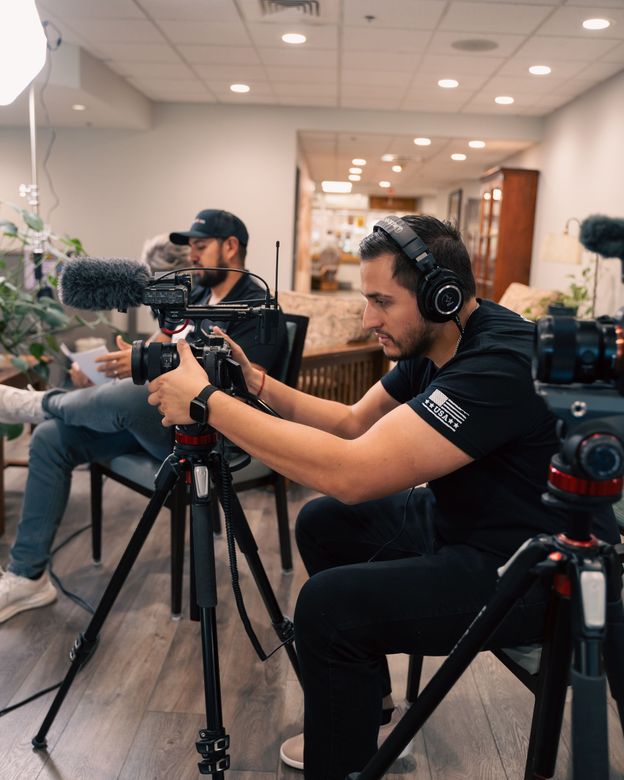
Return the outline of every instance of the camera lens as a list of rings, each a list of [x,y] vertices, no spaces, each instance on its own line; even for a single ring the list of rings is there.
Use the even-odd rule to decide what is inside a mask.
[[[175,344],[158,342],[153,342],[147,345],[141,341],[135,341],[132,346],[131,361],[131,371],[132,379],[135,384],[143,384],[147,381],[151,381],[161,375],[176,368],[179,364],[179,355]]]
[[[573,382],[590,383],[598,380],[609,381],[617,376],[620,368],[621,352],[621,328],[612,321],[590,320],[580,320],[570,317],[555,317],[549,316],[540,319],[537,324],[533,360],[533,376],[540,381],[556,384],[568,384]]]

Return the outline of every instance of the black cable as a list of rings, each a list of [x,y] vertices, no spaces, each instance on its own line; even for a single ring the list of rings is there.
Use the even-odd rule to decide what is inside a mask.
[[[55,189],[48,166],[49,159],[57,136],[55,128],[52,125],[49,112],[44,95],[49,83],[52,63],[51,59],[48,55],[44,80],[39,95],[39,99],[45,115],[46,125],[51,134],[42,164],[42,167],[51,193],[54,199],[53,204],[47,213],[46,220],[48,222],[53,211],[57,208],[60,203],[60,199]],[[56,51],[60,46],[62,42],[62,37],[59,30],[54,24],[49,21],[44,21],[42,24],[47,42],[47,49],[51,52]],[[56,33],[56,38],[52,40],[48,32],[48,28],[53,28]]]
[[[92,527],[90,523],[72,533],[64,540],[51,550],[50,557],[49,572],[52,579],[62,592],[65,595],[72,601],[90,613],[94,614],[94,609],[88,602],[64,587],[59,577],[53,572],[52,565],[53,556],[61,549],[76,537],[85,531]],[[23,700],[0,710],[0,717],[1,717],[60,687],[63,681],[51,686],[50,686],[35,693]]]
[[[398,532],[393,537],[387,541],[369,558],[367,562],[373,562],[384,549],[399,538],[403,532],[406,526],[408,505],[414,490],[417,486],[413,486],[410,490],[404,505],[402,522]]]
[[[57,552],[81,533],[91,528],[91,523],[72,533],[51,551],[51,555],[49,569],[50,576],[61,592],[69,598],[73,602],[89,613],[94,615],[95,609],[92,605],[77,594],[66,589],[59,577],[53,570],[52,565],[53,556]]]
[[[248,616],[241,591],[237,560],[235,540],[231,520],[231,508],[230,501],[233,490],[231,472],[228,464],[224,457],[220,457],[222,492],[222,504],[225,518],[226,538],[230,567],[232,587],[239,616],[252,645],[261,661],[266,661],[280,649],[291,642],[290,638],[284,641],[267,654],[260,643]]]

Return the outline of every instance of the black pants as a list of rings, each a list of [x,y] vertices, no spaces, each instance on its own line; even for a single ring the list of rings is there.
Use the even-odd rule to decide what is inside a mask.
[[[431,518],[432,495],[426,488],[415,490],[405,511],[407,492],[350,507],[330,498],[319,498],[305,505],[297,519],[296,534],[300,552],[310,577],[300,592],[295,613],[295,634],[304,687],[305,779],[310,780],[344,780],[349,772],[361,770],[375,751],[383,696],[391,691],[385,653],[447,654],[493,592],[502,558],[463,545],[443,546],[437,542]],[[492,639],[491,646],[505,647],[539,640],[542,634],[548,590],[538,583],[512,611]]]

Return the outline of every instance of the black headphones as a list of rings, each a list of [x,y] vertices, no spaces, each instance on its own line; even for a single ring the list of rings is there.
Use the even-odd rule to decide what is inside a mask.
[[[458,319],[458,313],[464,304],[464,294],[460,280],[455,272],[438,266],[433,255],[423,241],[404,219],[394,216],[387,216],[374,225],[373,232],[382,231],[409,259],[414,261],[422,277],[417,289],[417,301],[421,314],[428,320],[440,323]]]

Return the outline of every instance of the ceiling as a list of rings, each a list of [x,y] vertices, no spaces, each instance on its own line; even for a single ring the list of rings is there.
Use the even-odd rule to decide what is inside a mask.
[[[431,147],[415,148],[412,137],[303,132],[301,144],[315,178],[345,178],[351,155],[378,158],[384,153],[394,153],[408,162],[395,191],[409,191],[423,182],[457,178],[457,164],[449,159],[453,151],[467,151],[461,120],[468,115],[543,116],[624,69],[624,0],[480,0],[318,0],[319,16],[291,8],[267,13],[268,0],[36,0],[42,18],[54,24],[65,43],[79,47],[140,100],[255,105],[326,107],[457,115],[457,138],[434,138]],[[47,96],[55,124],[100,125],[96,97],[79,116],[70,108],[77,96],[65,84],[57,89],[51,83]],[[476,174],[528,145],[528,141],[499,141],[490,137],[488,146],[463,163],[465,176]],[[602,31],[585,31],[580,24],[589,17],[608,17],[612,26]],[[308,41],[299,47],[282,43],[282,33],[303,31]],[[476,52],[458,48],[476,40],[489,42],[490,49]],[[551,75],[531,76],[529,65],[550,65]],[[458,79],[457,89],[442,89],[436,84],[441,77]],[[247,95],[230,92],[232,82],[250,85]],[[496,105],[495,96],[513,96],[514,105]],[[0,123],[6,123],[12,114],[0,111]],[[126,95],[127,112],[132,102]]]

